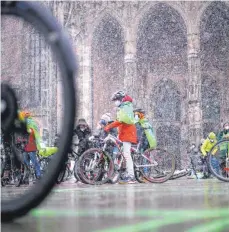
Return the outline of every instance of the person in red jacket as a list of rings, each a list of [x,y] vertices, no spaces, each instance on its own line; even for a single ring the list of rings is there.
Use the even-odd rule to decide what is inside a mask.
[[[35,136],[35,134],[33,130],[34,129],[29,129],[28,134],[28,138],[24,148],[24,160],[25,164],[29,167],[30,163],[29,159],[32,162],[35,170],[37,180],[38,179],[42,178],[41,177],[40,165],[37,159],[37,154],[36,156],[37,148]],[[21,112],[21,115],[22,113],[25,119],[26,119],[32,116],[31,115],[29,112]],[[28,180],[26,180],[24,181],[28,183]]]
[[[118,127],[118,137],[123,143],[123,153],[126,160],[126,164],[127,174],[126,178],[123,181],[123,183],[135,183],[134,173],[133,162],[130,151],[131,149],[131,145],[132,143],[136,144],[137,142],[137,133],[136,129],[135,124],[127,124],[117,120],[105,127],[104,130],[107,132],[113,128]],[[122,91],[119,91],[114,93],[111,99],[113,101],[114,101],[115,105],[120,108],[125,102],[129,102],[132,103],[132,98]]]

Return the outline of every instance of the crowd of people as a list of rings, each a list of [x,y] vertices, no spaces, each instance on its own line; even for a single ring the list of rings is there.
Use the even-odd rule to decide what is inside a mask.
[[[145,115],[145,110],[138,108],[133,110],[133,99],[123,91],[117,91],[112,95],[111,99],[114,104],[117,108],[116,120],[114,121],[111,120],[111,114],[107,113],[103,114],[97,125],[96,129],[93,136],[97,136],[102,138],[106,137],[108,133],[118,136],[119,140],[123,142],[123,153],[125,158],[126,164],[126,175],[121,182],[126,183],[136,183],[134,172],[133,161],[131,155],[131,145],[136,144],[141,141],[141,145],[140,149],[144,151],[149,148],[156,147],[157,143],[155,134],[153,128],[149,122]],[[79,141],[79,148],[81,152],[82,152],[88,149],[89,138],[92,134],[90,129],[88,125],[84,119],[80,119],[76,128],[74,131],[78,137]],[[115,153],[115,147],[114,149],[112,153]]]
[[[113,135],[118,137],[123,143],[123,153],[126,163],[126,177],[121,180],[125,183],[135,183],[135,179],[133,163],[131,155],[131,145],[134,144],[140,143],[140,151],[144,151],[150,148],[156,148],[157,142],[153,127],[152,126],[146,116],[145,110],[140,108],[133,109],[133,99],[123,91],[117,91],[112,95],[111,100],[117,108],[116,120],[112,122],[110,113],[106,113],[102,115],[93,133],[86,120],[82,118],[78,120],[77,124],[74,130],[74,135],[76,135],[78,139],[78,153],[81,154],[90,148],[90,137],[93,136],[103,139],[110,133]],[[30,159],[34,167],[37,179],[41,178],[40,166],[36,156],[37,152],[41,153],[45,151],[40,146],[39,128],[29,112],[21,111],[18,114],[20,120],[25,121],[27,126],[27,133],[24,138],[25,140],[23,150],[23,158],[25,164],[29,165]],[[199,147],[200,157],[202,161],[202,166],[206,165],[206,156],[215,144],[219,141],[229,136],[229,123],[225,123],[222,130],[217,135],[213,132],[209,133],[208,137],[204,139]],[[217,159],[213,159],[212,164],[218,173],[221,165]],[[10,168],[10,161],[7,160],[6,170],[3,175],[7,176]],[[209,171],[206,172],[204,168],[201,170],[204,178],[209,178]],[[226,156],[225,152],[222,148],[221,154],[222,158]],[[117,148],[114,147],[112,153],[114,154]],[[58,145],[56,140],[55,145],[56,147]]]
[[[131,144],[138,143],[141,139],[141,150],[142,152],[150,148],[155,148],[157,145],[155,134],[152,126],[147,118],[144,110],[139,108],[135,109],[131,109],[132,105],[132,98],[124,93],[122,90],[117,92],[112,95],[112,100],[118,108],[117,119],[113,123],[110,113],[107,113],[102,116],[97,126],[98,136],[101,136],[102,138],[106,137],[108,130],[115,135],[118,135],[119,139],[123,142],[123,147],[124,155],[126,159],[127,163],[127,169],[128,175],[125,180],[127,183],[131,183],[135,181],[133,171],[133,162],[131,158],[130,151]],[[229,123],[224,123],[223,130],[218,133],[210,132],[207,138],[201,140],[198,153],[199,159],[199,166],[197,169],[199,179],[200,178],[210,178],[211,176],[209,168],[207,162],[207,155],[215,144],[225,138],[229,138]],[[211,162],[213,166],[217,173],[219,173],[221,164],[219,160],[214,157]],[[226,148],[224,149],[221,148],[221,153],[222,161],[226,156]],[[82,150],[84,146],[87,149],[84,142],[89,140],[85,139],[91,135],[91,133],[83,137]],[[88,125],[85,120],[81,119],[78,123],[81,124],[81,121],[83,121],[86,128],[88,128],[87,131],[91,131]],[[126,115],[129,114],[129,119],[124,119],[122,115],[124,108]],[[188,178],[196,178],[193,169]],[[114,130],[114,128],[118,128],[118,130]],[[216,153],[216,149],[213,153]],[[129,108],[126,106],[130,106]]]
[[[155,134],[153,128],[149,122],[145,115],[146,114],[144,110],[139,108],[131,110],[132,104],[132,98],[124,93],[123,91],[118,91],[112,96],[112,100],[118,108],[117,119],[113,122],[109,113],[103,114],[97,126],[97,130],[99,131],[98,136],[105,137],[110,129],[114,135],[118,135],[119,139],[123,142],[123,147],[124,155],[126,159],[127,163],[127,169],[128,175],[125,180],[127,183],[131,183],[135,181],[133,171],[133,162],[131,158],[130,151],[131,144],[138,143],[141,139],[141,150],[142,152],[152,147],[155,148],[157,145]],[[211,176],[209,168],[207,162],[207,156],[213,147],[217,142],[229,137],[229,122],[223,124],[223,130],[217,133],[211,132],[208,134],[207,138],[201,140],[198,153],[200,162],[197,170],[199,178],[210,178]],[[212,158],[212,165],[218,174],[220,172],[220,168],[221,162],[216,158]],[[224,149],[221,147],[220,155],[223,161],[225,160],[227,148]],[[129,118],[124,120],[122,116],[124,108],[126,115],[129,114]],[[196,178],[193,169],[188,178]],[[84,126],[89,129],[86,131],[91,131],[88,125],[84,119]],[[84,147],[85,140],[82,140],[82,147]],[[92,134],[89,134],[83,138],[87,138]],[[130,108],[126,108],[129,104]],[[114,128],[118,128],[118,130],[114,130]],[[216,153],[216,149],[212,154]],[[82,119],[78,123],[80,124]]]

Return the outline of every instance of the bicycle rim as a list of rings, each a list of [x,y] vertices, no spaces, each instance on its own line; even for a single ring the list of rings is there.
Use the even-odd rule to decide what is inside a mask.
[[[89,184],[94,185],[98,185],[105,184],[110,179],[114,172],[114,164],[112,158],[101,150],[96,148],[94,149],[92,148],[83,153],[79,160],[79,170],[80,176],[83,180]],[[92,175],[94,174],[93,170],[89,172],[86,173],[85,169],[86,169],[85,165],[89,164],[92,158],[94,158],[94,153],[98,153],[99,154],[98,159],[98,163],[96,164],[97,168],[97,171],[93,177]],[[91,179],[91,175],[92,177],[94,179]],[[84,163],[87,162],[86,164]]]
[[[40,204],[44,198],[48,195],[55,183],[61,169],[67,152],[71,144],[71,140],[73,132],[75,111],[75,98],[73,78],[75,74],[75,59],[71,48],[67,38],[55,19],[48,10],[36,3],[32,2],[12,2],[1,9],[1,14],[17,16],[23,19],[29,23],[45,36],[47,42],[56,55],[61,72],[63,82],[63,92],[62,96],[64,101],[64,110],[65,114],[63,119],[62,128],[63,132],[60,139],[59,150],[57,154],[56,161],[51,163],[49,166],[49,174],[44,177],[33,187],[31,191],[27,191],[24,195],[9,201],[2,200],[1,207],[1,215],[2,221],[9,221],[17,217],[23,216],[25,214],[30,210]],[[53,41],[50,36],[55,35],[57,36]]]

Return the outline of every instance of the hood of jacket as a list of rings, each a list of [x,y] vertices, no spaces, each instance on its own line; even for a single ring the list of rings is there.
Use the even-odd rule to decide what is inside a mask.
[[[126,95],[122,100],[122,102],[133,102],[133,99],[128,95]]]

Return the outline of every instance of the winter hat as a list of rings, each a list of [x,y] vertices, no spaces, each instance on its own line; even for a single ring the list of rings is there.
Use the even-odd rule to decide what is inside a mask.
[[[86,120],[81,118],[81,119],[78,120],[78,125],[85,125],[86,127],[87,123]]]
[[[214,132],[210,132],[208,136],[209,139],[216,139],[216,136]]]
[[[106,113],[102,115],[101,118],[101,119],[106,121],[107,122],[111,121],[111,114],[110,113]]]
[[[103,119],[102,118],[99,122],[99,124],[103,125],[104,126],[108,125],[107,124],[107,121]]]
[[[223,128],[228,127],[229,126],[229,122],[225,122],[227,123],[224,123]]]

